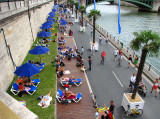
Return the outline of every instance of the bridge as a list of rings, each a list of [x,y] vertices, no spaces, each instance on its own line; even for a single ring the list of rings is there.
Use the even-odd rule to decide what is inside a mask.
[[[154,0],[120,0],[122,1],[130,3],[135,5],[139,7],[139,8],[152,9],[153,8],[153,4]],[[105,1],[107,1],[111,3],[112,5],[114,2],[115,1],[119,1],[117,0],[96,0],[96,2]],[[94,1],[95,0],[86,0],[86,5],[92,4]]]

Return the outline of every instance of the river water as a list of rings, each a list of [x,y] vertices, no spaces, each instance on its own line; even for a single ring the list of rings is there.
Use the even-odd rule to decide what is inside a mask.
[[[119,36],[118,31],[118,6],[116,5],[110,5],[109,3],[105,2],[101,3],[96,4],[96,9],[100,11],[101,13],[101,17],[100,17],[96,20],[96,24],[98,24],[110,34],[118,40],[119,39],[125,46],[129,47],[130,41],[134,39],[133,31],[134,32],[139,32],[142,30],[151,30],[160,34],[160,14],[156,13],[140,12],[138,12],[138,8],[132,7],[121,6],[120,25],[121,23],[121,33]],[[148,62],[155,67],[157,67],[156,68],[150,67],[153,68],[159,75],[160,73],[156,70],[157,69],[160,70],[160,55],[157,57],[147,57],[147,62]],[[87,8],[87,13],[92,9],[95,7],[92,5],[88,7]],[[140,56],[140,53],[139,54]]]

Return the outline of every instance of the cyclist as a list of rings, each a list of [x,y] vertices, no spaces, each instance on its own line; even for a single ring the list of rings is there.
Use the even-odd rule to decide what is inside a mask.
[[[111,99],[110,104],[110,108],[104,112],[107,114],[106,119],[113,119],[113,115],[115,106],[114,107],[114,103]],[[106,105],[104,103],[105,108],[107,109]]]

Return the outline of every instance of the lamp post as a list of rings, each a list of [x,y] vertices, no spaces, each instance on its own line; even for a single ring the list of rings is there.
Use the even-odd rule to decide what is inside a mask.
[[[7,44],[6,38],[4,33],[4,29],[2,28],[0,28],[0,33],[3,32],[3,35],[5,42],[6,47],[9,52],[10,57],[13,65],[15,69],[16,65],[16,63],[15,65],[11,52],[10,47],[11,46]]]
[[[28,13],[29,25],[30,25],[32,37],[33,39],[33,43],[34,41],[34,40],[32,28],[30,20],[30,15],[31,17],[30,13],[29,8],[30,10],[29,5],[29,0],[27,1]]]

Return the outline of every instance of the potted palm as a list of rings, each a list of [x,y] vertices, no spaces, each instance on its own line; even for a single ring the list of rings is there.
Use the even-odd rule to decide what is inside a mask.
[[[152,32],[151,30],[146,31],[146,30],[144,31],[139,32],[141,33],[134,32],[135,39],[131,41],[130,46],[133,50],[137,51],[141,49],[141,55],[140,62],[138,67],[138,71],[136,77],[136,81],[134,87],[133,93],[131,94],[124,94],[122,101],[122,105],[126,111],[127,109],[127,105],[131,105],[130,106],[132,109],[135,108],[135,105],[139,105],[138,109],[143,109],[144,102],[142,98],[137,94],[139,83],[141,79],[141,75],[142,75],[145,62],[147,55],[152,56],[158,56],[158,55],[160,48],[160,37],[156,32]]]
[[[92,17],[93,21],[93,42],[91,42],[91,48],[94,43],[95,49],[96,50],[98,50],[98,44],[99,43],[95,42],[95,30],[96,18],[97,20],[99,16],[100,18],[101,14],[100,11],[96,10],[92,9],[94,10],[90,10],[89,14],[88,12],[88,16],[91,20]]]
[[[83,14],[85,11],[86,7],[85,7],[81,5],[79,8],[79,10],[81,13],[81,22],[80,31],[85,31],[85,27],[83,25]]]
[[[72,0],[70,1],[71,5],[72,12],[71,17],[74,18],[73,9],[74,4],[74,0]]]
[[[78,22],[77,14],[78,8],[79,3],[77,2],[74,3],[76,11],[75,9],[76,16],[75,21],[76,22]]]

